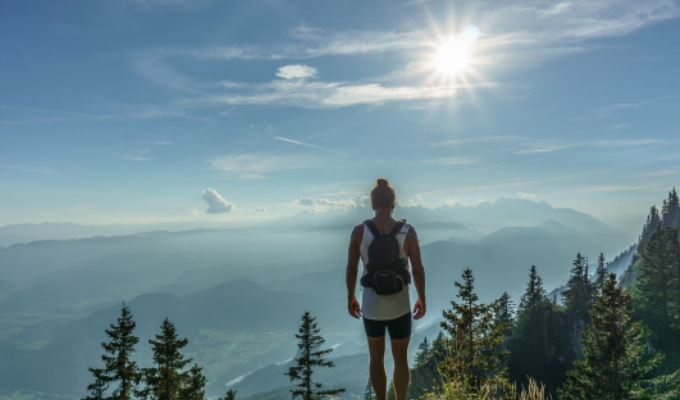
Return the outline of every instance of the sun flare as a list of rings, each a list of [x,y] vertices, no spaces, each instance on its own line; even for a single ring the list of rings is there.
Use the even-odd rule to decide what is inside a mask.
[[[474,44],[479,34],[479,29],[474,26],[467,26],[461,34],[448,37],[441,41],[437,48],[432,61],[433,67],[438,73],[448,76],[455,76],[464,73],[473,63],[472,52]]]

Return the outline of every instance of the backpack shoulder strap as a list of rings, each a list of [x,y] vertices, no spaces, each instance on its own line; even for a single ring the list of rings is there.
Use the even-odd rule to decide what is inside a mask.
[[[407,223],[403,220],[401,220],[397,222],[390,231],[388,235],[393,236],[394,236],[400,232],[405,225]]]
[[[363,222],[364,225],[366,225],[373,235],[375,237],[383,236],[382,235],[382,234],[375,224],[371,219],[368,219]]]

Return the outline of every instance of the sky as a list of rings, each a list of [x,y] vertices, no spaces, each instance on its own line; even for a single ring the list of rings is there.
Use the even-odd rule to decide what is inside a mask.
[[[374,1],[278,0],[221,1],[213,0],[36,0],[1,2],[0,15],[0,225],[64,221],[91,224],[201,220],[228,222],[256,221],[313,210],[350,208],[368,194],[376,177],[385,176],[395,186],[400,204],[436,207],[445,204],[471,205],[500,198],[523,198],[586,212],[618,228],[639,227],[651,204],[657,204],[680,179],[680,1],[663,0],[479,1],[378,0]]]

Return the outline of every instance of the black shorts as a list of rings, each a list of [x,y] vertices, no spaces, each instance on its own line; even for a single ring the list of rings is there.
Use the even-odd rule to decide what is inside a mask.
[[[390,338],[398,340],[410,337],[411,333],[411,327],[412,317],[410,311],[408,313],[395,319],[382,321],[363,318],[366,335],[369,337],[383,337],[385,334],[385,327],[388,330]]]

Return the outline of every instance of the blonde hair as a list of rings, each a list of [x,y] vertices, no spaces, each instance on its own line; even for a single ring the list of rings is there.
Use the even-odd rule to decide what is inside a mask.
[[[395,204],[396,200],[396,195],[394,189],[385,178],[378,178],[375,183],[375,185],[371,193],[371,202],[374,208],[391,208]]]

